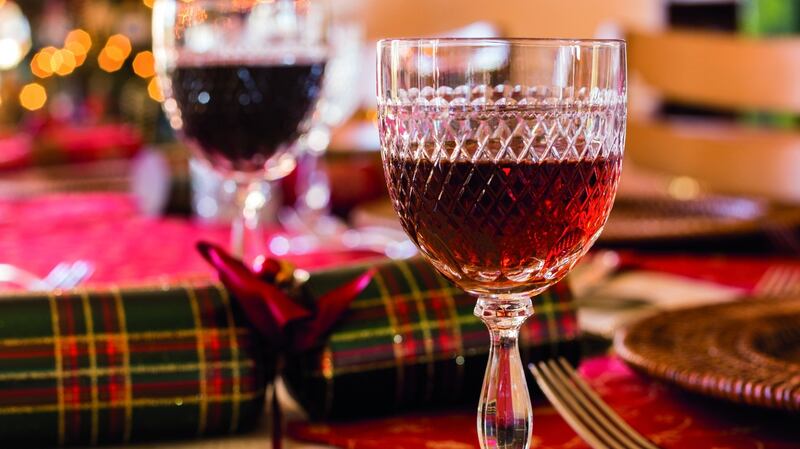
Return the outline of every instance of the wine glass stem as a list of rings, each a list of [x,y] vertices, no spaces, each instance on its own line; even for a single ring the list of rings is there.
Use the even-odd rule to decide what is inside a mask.
[[[518,346],[519,329],[526,319],[533,314],[531,299],[526,297],[507,299],[499,299],[480,297],[476,304],[475,313],[488,327],[491,338],[491,347],[479,405],[477,423],[479,440],[482,449],[527,449],[531,438],[532,426],[532,408]]]
[[[321,217],[330,215],[330,200],[331,188],[329,179],[324,167],[324,153],[318,152],[313,152],[304,157],[300,163],[303,169],[300,190],[300,194],[297,200],[296,209],[301,216],[312,221]]]
[[[258,257],[264,255],[265,249],[261,216],[263,207],[269,199],[269,186],[263,179],[244,182],[237,182],[235,197],[236,205],[238,213],[232,222],[231,243],[231,249],[236,256],[241,258],[246,265],[251,267]]]

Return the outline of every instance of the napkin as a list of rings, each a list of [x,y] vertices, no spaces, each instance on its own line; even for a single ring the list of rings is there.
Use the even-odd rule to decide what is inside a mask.
[[[744,290],[719,284],[713,282],[666,273],[646,271],[632,271],[623,273],[605,282],[581,299],[578,315],[580,327],[586,332],[611,339],[616,330],[628,323],[661,311],[730,301],[742,297]]]
[[[752,256],[706,255],[671,253],[649,253],[600,251],[582,262],[571,275],[572,286],[580,309],[578,315],[581,329],[591,334],[611,338],[615,330],[629,322],[660,311],[731,301],[748,296],[759,295],[758,287],[770,270],[777,268],[800,270],[800,262],[795,258],[768,256]]]

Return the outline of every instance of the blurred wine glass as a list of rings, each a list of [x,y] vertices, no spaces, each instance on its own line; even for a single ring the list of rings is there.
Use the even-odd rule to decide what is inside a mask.
[[[328,3],[323,1],[285,0],[270,2],[232,2],[224,0],[201,0],[190,2],[174,0],[156,0],[153,12],[153,43],[159,80],[165,95],[164,109],[173,128],[199,159],[209,164],[214,170],[235,183],[234,196],[238,214],[233,224],[231,244],[233,251],[248,262],[256,260],[265,251],[260,217],[267,199],[262,190],[264,180],[282,179],[296,167],[297,141],[308,129],[320,95],[328,53],[326,28]]]

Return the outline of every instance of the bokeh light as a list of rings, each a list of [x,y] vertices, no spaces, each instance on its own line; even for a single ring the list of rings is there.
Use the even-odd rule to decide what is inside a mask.
[[[66,76],[73,72],[76,66],[76,60],[74,55],[70,50],[62,49],[57,51],[52,55],[51,62],[51,67],[53,72],[61,76]]]
[[[54,47],[45,47],[35,54],[31,62],[31,70],[34,75],[41,78],[46,78],[54,74],[52,61],[54,53],[58,50]]]
[[[99,67],[103,70],[107,72],[114,72],[120,70],[124,62],[124,60],[120,58],[118,53],[114,50],[103,49],[98,56],[98,61]]]
[[[62,76],[67,76],[84,63],[87,54],[91,47],[92,43],[90,35],[84,30],[77,29],[69,32],[66,37],[64,43],[64,48],[60,49],[51,46],[43,48],[34,55],[30,64],[32,73],[39,78],[46,78],[56,74]]]
[[[121,34],[115,34],[109,38],[106,44],[106,48],[116,48],[120,50],[123,58],[127,58],[130,54],[132,50],[131,42],[129,38]]]
[[[148,93],[151,99],[158,102],[163,102],[164,98],[163,93],[158,82],[157,78],[152,78],[148,85]]]
[[[24,108],[32,111],[37,110],[43,107],[47,100],[47,94],[45,88],[41,85],[37,83],[31,83],[24,86],[20,92],[19,97],[20,103]]]
[[[155,65],[153,52],[148,51],[142,51],[136,55],[133,61],[133,69],[135,74],[143,78],[149,78],[155,75]]]
[[[82,65],[92,45],[92,40],[90,35],[85,30],[77,29],[69,32],[66,38],[65,37],[64,49],[69,50],[73,55],[77,66]]]
[[[129,39],[125,36],[121,34],[117,34],[110,37],[98,56],[98,63],[101,69],[107,72],[114,72],[120,70],[124,63],[132,51],[132,47]]]
[[[30,50],[31,46],[31,35],[30,24],[16,3],[0,0],[0,70],[7,70],[16,67]]]
[[[2,38],[0,41],[0,69],[10,69],[17,65],[22,58],[22,49],[18,43],[14,39],[8,38]]]

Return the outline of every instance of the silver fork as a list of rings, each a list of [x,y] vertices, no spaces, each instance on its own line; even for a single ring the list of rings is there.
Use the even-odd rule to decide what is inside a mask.
[[[768,298],[776,298],[794,295],[800,295],[800,268],[786,265],[775,265],[768,268],[759,280],[754,289],[754,294],[759,297]]]
[[[646,439],[621,419],[578,375],[565,359],[558,359],[528,365],[533,372],[539,385],[554,407],[583,440],[594,449],[659,449],[656,445]]]
[[[84,280],[93,274],[94,270],[94,265],[88,261],[79,260],[72,263],[60,263],[45,277],[45,281],[57,289],[71,289],[78,286]],[[62,267],[61,271],[57,271],[58,267]]]
[[[7,264],[0,264],[0,282],[5,282],[20,286],[26,290],[39,291],[57,289],[70,289],[75,287],[91,275],[94,271],[94,265],[86,261],[79,260],[71,263],[62,262],[56,265],[44,278],[40,278],[34,274],[13,265]]]

